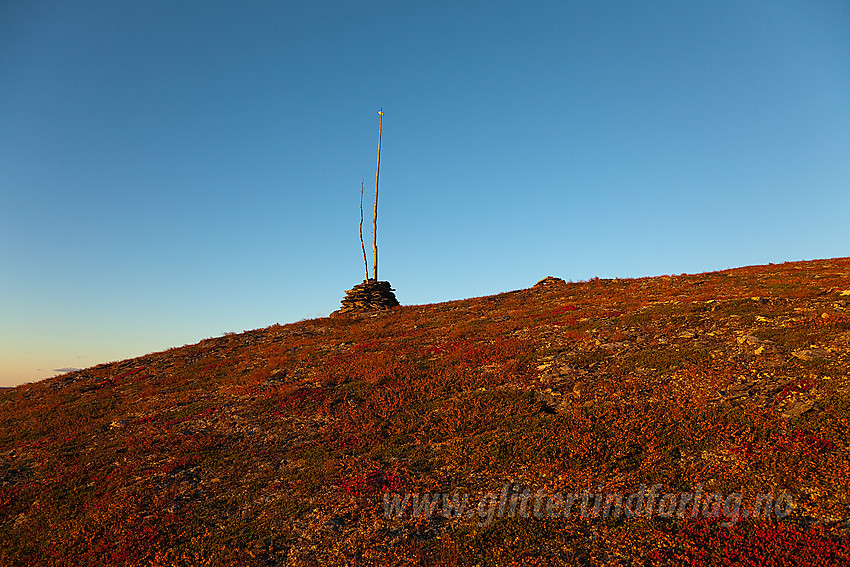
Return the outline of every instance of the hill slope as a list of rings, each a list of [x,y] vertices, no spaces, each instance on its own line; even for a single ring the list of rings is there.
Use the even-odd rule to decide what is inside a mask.
[[[74,372],[0,394],[0,563],[28,565],[294,565],[725,564],[729,557],[759,565],[784,556],[787,564],[840,564],[848,561],[850,385],[850,258],[744,268],[696,275],[544,285],[493,296],[422,306],[405,306],[383,313],[307,321],[205,340],[200,343]],[[771,496],[758,519],[748,518],[760,494]],[[632,505],[654,498],[654,511]]]

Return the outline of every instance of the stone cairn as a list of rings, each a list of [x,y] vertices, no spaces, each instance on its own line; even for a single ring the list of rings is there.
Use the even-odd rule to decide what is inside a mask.
[[[387,310],[400,305],[393,292],[395,291],[387,281],[379,281],[372,279],[367,279],[346,292],[345,296],[341,301],[342,307],[335,314],[370,311]]]
[[[537,282],[534,287],[542,287],[552,285],[564,284],[565,282],[563,279],[551,276],[547,276],[547,277]]]

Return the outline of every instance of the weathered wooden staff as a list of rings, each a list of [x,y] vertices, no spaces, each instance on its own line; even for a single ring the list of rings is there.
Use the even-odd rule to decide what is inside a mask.
[[[378,200],[378,187],[380,164],[381,134],[383,114],[382,107],[379,111],[379,131],[377,157],[376,180],[373,223],[373,278],[376,282],[378,278],[378,262],[377,239],[377,222]]]
[[[366,280],[368,280],[369,276],[367,259],[363,237],[362,231],[363,221],[363,203],[364,185],[364,181],[362,178],[361,183],[360,210],[360,222],[359,227],[361,247],[363,256]]]

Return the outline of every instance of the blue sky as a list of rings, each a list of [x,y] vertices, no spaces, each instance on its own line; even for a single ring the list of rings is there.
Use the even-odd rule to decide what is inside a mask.
[[[364,275],[358,235],[360,181],[365,180],[367,204],[374,188],[378,108],[384,115],[379,216],[379,277],[391,281],[402,304],[433,303],[527,287],[548,274],[571,280],[701,272],[745,265],[848,255],[850,188],[850,4],[844,1],[620,2],[288,2],[1,0],[0,5],[0,386],[32,381],[72,368],[131,357],[236,331],[327,315]],[[368,207],[364,235],[371,239]]]

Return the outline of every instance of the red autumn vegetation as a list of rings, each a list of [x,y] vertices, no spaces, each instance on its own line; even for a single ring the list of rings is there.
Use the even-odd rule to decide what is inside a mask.
[[[751,267],[701,274],[555,284],[447,303],[398,307],[386,312],[310,320],[204,340],[196,344],[78,371],[0,393],[0,565],[169,565],[841,565],[850,562],[848,479],[850,475],[850,258]],[[499,518],[483,528],[476,517],[386,518],[382,502],[386,493],[469,493],[474,500],[508,482],[554,493],[631,492],[641,485],[662,484],[662,492],[689,492],[699,483],[707,493],[792,494],[795,506],[788,517],[692,518]]]

